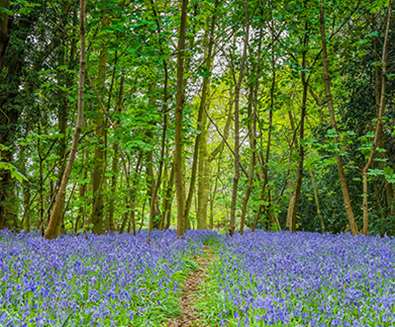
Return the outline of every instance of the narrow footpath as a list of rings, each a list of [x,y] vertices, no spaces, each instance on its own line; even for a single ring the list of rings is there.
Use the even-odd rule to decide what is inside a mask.
[[[199,315],[194,306],[196,302],[196,294],[198,290],[201,283],[206,279],[207,275],[207,271],[209,264],[213,261],[214,255],[211,248],[205,246],[203,250],[204,252],[202,255],[196,258],[196,261],[198,265],[198,269],[190,273],[186,280],[182,293],[180,302],[181,310],[181,315],[174,319],[169,322],[168,327],[202,327],[206,326],[199,320]]]

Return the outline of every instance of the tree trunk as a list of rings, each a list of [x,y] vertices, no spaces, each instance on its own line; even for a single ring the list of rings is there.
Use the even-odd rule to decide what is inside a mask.
[[[214,205],[217,191],[218,187],[218,182],[220,170],[220,160],[218,160],[217,171],[217,172],[214,178],[215,178],[215,182],[214,183],[213,188],[210,193],[210,206],[209,225],[209,229],[212,230],[214,229]]]
[[[271,192],[269,185],[269,167],[271,148],[272,141],[273,123],[273,118],[275,103],[276,79],[277,78],[276,69],[275,42],[275,34],[274,25],[272,19],[271,34],[271,67],[272,73],[270,93],[270,103],[268,119],[269,126],[268,127],[268,136],[265,157],[264,165],[263,167],[264,181],[262,189],[264,200],[267,204],[264,207],[272,224],[272,228],[274,226],[276,230],[280,230],[281,228],[280,224],[277,217],[272,213],[272,209]]]
[[[249,37],[249,27],[248,0],[243,1],[245,19],[244,28],[243,51],[241,59],[239,75],[238,80],[235,87],[235,100],[234,123],[234,173],[232,189],[232,194],[230,212],[230,217],[229,234],[233,235],[235,231],[236,218],[236,214],[238,191],[238,185],[240,177],[240,98],[241,88],[244,77],[245,64],[246,62]]]
[[[207,140],[208,136],[207,123],[207,116],[204,112],[202,119],[202,125],[201,138],[199,144],[198,174],[198,180],[197,203],[197,229],[207,229],[207,210],[208,206],[209,184],[209,170],[208,157]]]
[[[380,87],[381,85],[380,93],[378,111],[376,119],[375,133],[373,143],[366,163],[362,170],[362,174],[363,192],[362,191],[363,201],[362,205],[363,213],[363,227],[362,232],[366,235],[368,234],[369,216],[368,189],[368,175],[369,169],[372,165],[374,161],[375,155],[381,138],[383,122],[383,118],[386,105],[385,101],[386,81],[387,68],[388,62],[389,42],[390,42],[389,38],[391,22],[392,6],[392,0],[389,0],[388,4],[388,8],[386,20],[386,24],[382,54],[382,58],[381,62],[382,68],[380,79]]]
[[[80,134],[83,125],[84,101],[85,65],[86,67],[85,56],[85,29],[86,5],[85,0],[80,0],[80,70],[78,96],[78,105],[76,125],[75,127],[72,144],[69,156],[55,200],[54,204],[52,208],[49,223],[45,232],[45,238],[52,239],[57,237],[58,226],[61,220],[62,214],[63,214],[62,209],[64,205],[65,195],[66,189],[71,172],[74,161],[76,157]]]
[[[248,176],[247,187],[243,197],[241,210],[240,221],[240,234],[244,234],[245,218],[246,220],[247,210],[248,204],[251,192],[252,192],[255,172],[256,160],[256,114],[255,109],[253,113],[252,108],[253,104],[251,102],[255,100],[254,95],[254,91],[255,85],[251,85],[250,90],[248,108],[248,128],[250,148],[251,150],[250,161],[248,171]],[[255,76],[257,82],[259,81]]]
[[[104,194],[105,176],[106,162],[105,158],[106,132],[105,103],[104,99],[106,74],[107,56],[107,45],[104,36],[100,43],[98,74],[95,87],[98,100],[98,109],[95,113],[95,133],[96,143],[94,153],[94,165],[92,175],[92,206],[91,221],[93,232],[97,234],[101,234],[105,231],[104,224]],[[108,26],[109,20],[103,11],[102,26],[103,30]]]
[[[218,185],[218,181],[220,173],[222,156],[225,147],[225,143],[226,143],[229,136],[232,119],[232,110],[233,104],[231,99],[229,103],[229,108],[224,128],[222,135],[222,139],[219,145],[210,153],[208,161],[211,166],[211,162],[217,159],[217,167],[215,176],[215,180],[214,184],[213,189],[210,193],[211,197],[210,198],[210,208],[209,229],[214,229],[214,205],[216,197]],[[229,97],[232,99],[232,96]]]
[[[79,190],[79,205],[78,212],[74,228],[74,232],[77,233],[82,229],[86,229],[85,223],[86,223],[85,219],[86,211],[86,199],[87,187],[88,169],[86,168],[86,164],[88,161],[88,156],[87,151],[88,150],[84,149],[82,157],[82,181],[80,181]]]
[[[8,10],[10,2],[9,0],[0,0],[0,9],[2,9],[0,13],[0,69],[2,69],[5,55],[7,47],[9,43],[10,33],[9,29],[10,23],[10,18],[4,10]]]
[[[24,231],[30,232],[31,228],[31,194],[30,189],[31,187],[30,182],[26,182],[21,185],[22,189],[23,201],[23,210],[22,223],[22,227]],[[20,151],[19,159],[20,163],[20,168],[21,172],[25,177],[27,172],[26,170],[26,166],[27,154],[26,156],[27,147],[25,146],[21,146]],[[30,130],[30,126],[26,126],[26,131]],[[27,134],[28,133],[26,133],[25,138]]]
[[[240,234],[244,234],[245,221],[247,213],[248,204],[251,193],[253,189],[255,172],[256,161],[256,148],[257,142],[256,138],[257,130],[257,123],[258,113],[257,113],[259,84],[260,72],[261,46],[262,29],[261,28],[257,56],[257,62],[253,65],[254,83],[250,85],[248,104],[247,108],[248,114],[248,131],[250,147],[251,150],[250,161],[248,172],[248,176],[247,187],[242,203],[240,223]]]
[[[133,234],[137,233],[136,232],[136,219],[135,221],[136,213],[136,198],[138,190],[137,188],[138,184],[137,179],[141,172],[143,155],[140,153],[137,159],[135,168],[133,172],[130,171],[130,162],[128,159],[128,164],[126,164],[126,159],[123,158],[123,168],[126,182],[127,190],[125,198],[126,209],[124,215],[121,225],[119,229],[121,233],[125,230],[126,225],[128,224],[128,233],[131,226]],[[131,180],[130,182],[130,176],[132,173]]]
[[[116,197],[117,187],[117,183],[119,171],[119,145],[117,141],[115,141],[112,146],[113,154],[111,172],[112,176],[111,177],[111,192],[109,200],[108,215],[108,227],[111,232],[115,229],[114,218],[114,212],[115,208],[114,205],[114,201]],[[119,124],[119,115],[121,114],[123,105],[124,83],[124,75],[121,76],[118,96],[116,113],[117,117],[115,117],[114,130],[116,130]]]
[[[54,188],[50,188],[50,201],[47,212],[49,218],[51,207],[53,204],[54,196],[59,187],[59,184],[61,180],[65,166],[67,154],[67,138],[68,116],[69,108],[68,91],[64,91],[72,89],[73,81],[71,75],[62,71],[58,71],[57,80],[59,84],[59,90],[55,97],[59,100],[57,113],[58,127],[61,138],[58,143],[58,147],[57,151],[59,160],[59,165],[57,171],[57,182]],[[75,49],[77,40],[73,37],[70,47],[70,55],[68,65],[68,70],[73,71],[75,64]],[[66,43],[62,39],[58,51],[58,64],[61,66],[66,65],[66,52],[65,54]],[[64,214],[63,213],[61,222],[58,227],[62,229],[64,224],[63,219]],[[62,35],[55,35],[55,39],[61,39]],[[65,26],[66,17],[62,17],[62,22]],[[63,8],[65,12],[67,10]]]
[[[329,73],[329,62],[327,50],[326,37],[325,25],[324,4],[324,0],[320,0],[320,27],[322,47],[323,74],[323,78],[325,86],[326,101],[330,117],[331,125],[336,132],[336,136],[335,141],[339,144],[338,131],[334,107],[332,94],[331,89],[331,81]],[[339,178],[343,196],[343,201],[351,232],[355,236],[358,232],[358,230],[353,211],[349,190],[342,159],[338,154],[336,160]]]
[[[173,198],[173,190],[175,169],[174,168],[174,163],[171,164],[171,165],[169,177],[168,177],[166,185],[164,188],[164,194],[162,202],[162,210],[161,225],[161,229],[167,229],[170,227],[171,211],[171,206]]]
[[[312,170],[309,170],[309,173],[312,185],[314,198],[316,207],[317,215],[319,218],[321,230],[321,232],[324,232],[325,230],[325,225],[323,216],[321,210],[320,203],[319,199],[318,188],[316,183],[314,174]]]
[[[185,96],[184,64],[185,56],[185,47],[187,24],[188,0],[181,0],[181,17],[177,50],[177,74],[176,97],[175,129],[175,179],[177,203],[177,235],[182,236],[185,232],[185,225],[186,220],[185,215],[185,195],[184,172],[183,138],[183,115]]]
[[[308,85],[308,81],[306,75],[306,69],[307,65],[306,60],[307,55],[308,37],[308,26],[306,20],[305,27],[303,43],[304,50],[302,56],[301,78],[303,89],[301,112],[300,120],[299,133],[299,152],[298,165],[296,174],[296,178],[295,189],[290,199],[288,207],[287,216],[287,226],[291,232],[296,230],[296,219],[300,196],[303,178],[304,166],[304,158],[305,154],[304,145],[304,129],[306,113],[307,101]]]
[[[167,144],[167,140],[169,120],[168,106],[169,94],[169,73],[168,64],[163,46],[164,42],[166,44],[167,40],[162,36],[162,28],[161,28],[159,16],[156,9],[154,0],[150,0],[151,8],[155,21],[157,29],[156,31],[158,36],[159,47],[162,58],[163,57],[162,61],[164,76],[163,87],[162,110],[161,109],[162,117],[162,130],[161,143],[160,158],[158,172],[155,187],[151,196],[151,220],[153,220],[152,214],[158,218],[154,227],[159,227],[157,228],[163,229],[163,219],[164,215],[160,213],[158,195],[162,182],[163,173],[164,174]]]
[[[196,152],[197,150],[196,158],[198,161],[198,175],[197,208],[197,229],[207,229],[207,213],[209,189],[209,174],[208,151],[207,143],[208,141],[208,126],[207,121],[208,95],[210,88],[211,75],[213,59],[213,54],[215,38],[215,31],[217,12],[218,0],[215,1],[215,2],[210,24],[207,31],[208,38],[207,52],[205,57],[206,65],[206,74],[203,79],[202,92],[199,110],[199,114],[200,122],[198,119],[198,128],[200,132],[197,136],[195,142],[197,145]]]

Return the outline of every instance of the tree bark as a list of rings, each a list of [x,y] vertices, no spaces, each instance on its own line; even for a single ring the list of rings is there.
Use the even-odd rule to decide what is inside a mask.
[[[79,140],[83,124],[84,114],[84,94],[85,72],[86,61],[85,56],[85,30],[86,4],[85,0],[80,0],[80,68],[79,77],[78,100],[77,118],[73,138],[72,144],[69,156],[55,200],[51,213],[49,223],[45,232],[45,238],[52,239],[57,237],[58,226],[61,220],[62,214],[63,214],[62,209],[64,206],[65,195],[66,189],[71,172],[74,161],[76,157]]]
[[[366,236],[368,233],[369,218],[368,187],[368,172],[374,161],[375,155],[381,139],[383,120],[386,105],[385,100],[386,82],[386,78],[388,62],[389,45],[390,41],[389,38],[391,26],[392,0],[389,0],[387,13],[383,47],[382,51],[380,85],[381,86],[380,91],[379,103],[376,121],[375,131],[373,143],[366,163],[362,171],[362,177],[363,189],[362,193],[363,199],[362,207],[363,211],[363,227],[362,231]]]
[[[198,175],[197,208],[197,229],[207,229],[207,213],[209,189],[209,174],[208,151],[208,147],[207,143],[208,139],[208,126],[207,121],[208,95],[210,88],[211,75],[212,71],[214,43],[215,43],[215,29],[217,13],[218,0],[216,0],[207,33],[208,37],[207,52],[205,57],[206,65],[206,74],[203,79],[202,92],[199,110],[200,122],[198,120],[198,128],[200,132],[196,138],[195,143],[199,146],[196,148],[197,152],[196,158],[198,161]]]
[[[319,198],[318,188],[316,183],[314,174],[312,170],[309,170],[309,173],[312,185],[314,198],[316,207],[317,215],[319,217],[321,232],[324,232],[325,230],[325,226],[324,219],[322,214],[321,209]]]
[[[186,220],[185,215],[185,195],[184,172],[183,138],[183,115],[185,96],[184,64],[185,56],[185,46],[187,26],[187,22],[188,0],[181,0],[181,17],[177,50],[177,74],[176,97],[175,129],[175,179],[177,203],[177,235],[182,236],[185,232],[185,225]]]
[[[164,192],[165,193],[163,198],[162,205],[161,229],[167,229],[170,227],[171,221],[171,213],[173,198],[173,189],[175,176],[175,166],[173,162],[171,165],[169,176],[167,180],[167,183]]]
[[[139,154],[137,159],[136,164],[134,171],[130,173],[130,163],[128,160],[128,165],[126,165],[126,160],[123,160],[123,166],[126,183],[127,189],[127,193],[125,196],[125,200],[126,208],[123,219],[121,225],[119,229],[121,233],[125,230],[126,225],[128,224],[128,232],[130,232],[130,228],[132,229],[132,233],[135,234],[136,232],[136,199],[138,190],[137,185],[138,185],[137,180],[138,177],[141,172],[142,166],[142,161],[143,157],[142,154]],[[133,179],[130,182],[130,174],[133,174],[131,178]]]
[[[207,122],[207,115],[204,114],[202,120],[202,127],[201,138],[199,146],[198,173],[198,180],[197,203],[197,229],[207,229],[207,212],[208,206],[209,184],[209,171],[208,156],[207,141],[208,137]]]
[[[306,20],[303,41],[302,64],[301,71],[300,75],[303,89],[301,111],[300,121],[299,128],[299,152],[298,165],[296,174],[296,178],[295,189],[290,199],[288,207],[287,216],[287,226],[291,232],[296,230],[296,219],[300,196],[303,178],[304,168],[304,158],[305,154],[304,143],[304,135],[305,129],[304,129],[306,114],[307,105],[308,85],[308,79],[306,76],[307,61],[306,63],[308,40],[309,42],[308,31],[308,24]]]
[[[104,232],[104,191],[106,162],[105,158],[106,132],[105,103],[104,99],[107,61],[107,45],[104,36],[100,43],[98,74],[95,87],[98,100],[98,109],[95,113],[95,133],[96,143],[94,153],[94,165],[92,175],[92,205],[91,220],[93,233],[100,234]],[[101,12],[103,16],[101,24],[103,29],[109,25],[109,18],[107,17],[105,12]]]
[[[114,201],[116,197],[118,176],[119,172],[119,154],[120,150],[119,148],[119,144],[116,140],[112,145],[113,155],[112,160],[111,175],[112,173],[111,180],[111,194],[109,199],[108,216],[108,227],[111,232],[115,229],[114,218],[114,212],[115,208],[114,205]],[[120,81],[118,98],[117,103],[116,115],[114,125],[114,130],[116,130],[119,124],[119,115],[121,114],[123,106],[124,82],[124,75],[122,74]]]
[[[331,81],[329,71],[329,60],[327,50],[325,23],[324,4],[324,0],[320,0],[320,28],[322,47],[323,74],[323,78],[325,86],[326,101],[329,113],[332,128],[336,131],[336,136],[335,140],[338,144],[340,141],[338,135],[338,131],[334,107],[332,94],[331,87]],[[351,232],[355,236],[358,232],[358,230],[353,210],[347,181],[342,158],[337,154],[336,160],[339,178],[343,196],[343,202],[345,209]]]
[[[258,83],[258,79],[255,75],[256,85],[250,85],[250,91],[248,105],[248,128],[250,148],[251,150],[250,161],[248,170],[248,174],[247,187],[243,197],[241,210],[240,221],[240,234],[244,234],[245,221],[247,213],[247,209],[250,196],[253,189],[253,185],[255,172],[256,160],[256,109],[252,110],[253,105],[255,109],[255,107],[252,102],[255,101],[254,93]]]
[[[74,232],[77,233],[81,230],[79,229],[84,229],[88,226],[85,226],[86,204],[87,183],[88,175],[88,169],[86,168],[86,164],[88,161],[88,154],[86,149],[84,149],[82,157],[82,181],[80,181],[79,190],[79,195],[78,197],[79,201],[79,205],[78,212],[76,220],[74,227]]]
[[[238,191],[238,185],[240,177],[240,98],[241,88],[244,77],[245,64],[246,62],[248,45],[249,37],[249,27],[248,0],[244,0],[243,3],[245,20],[244,24],[244,28],[243,49],[240,66],[239,76],[235,88],[235,100],[234,123],[234,173],[232,189],[232,194],[230,211],[230,215],[229,234],[233,235],[235,231],[236,219],[236,214]]]

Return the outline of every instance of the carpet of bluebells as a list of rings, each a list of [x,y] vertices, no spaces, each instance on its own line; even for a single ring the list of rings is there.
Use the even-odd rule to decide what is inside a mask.
[[[216,326],[362,326],[395,326],[395,239],[391,238],[352,236],[347,234],[337,235],[310,233],[279,233],[257,232],[223,239],[224,246],[218,248],[218,261],[211,267],[206,284],[202,290],[203,299],[198,305],[209,325]]]
[[[307,233],[279,233],[259,232],[229,237],[206,231],[190,232],[182,239],[177,238],[173,231],[153,232],[148,243],[146,233],[142,232],[135,236],[124,234],[64,236],[54,241],[48,241],[35,234],[14,234],[4,231],[0,233],[0,326],[165,326],[167,320],[180,314],[179,300],[182,286],[189,273],[196,268],[195,257],[203,254],[203,244],[211,246],[215,253],[206,278],[197,295],[196,305],[204,321],[211,326],[395,326],[395,238]]]
[[[191,232],[183,239],[178,239],[173,231],[166,232],[154,232],[148,244],[146,233],[141,233],[136,236],[121,234],[98,236],[91,235],[65,236],[53,241],[48,241],[36,234],[14,234],[7,232],[0,232],[0,326],[159,326],[162,321],[179,313],[178,297],[183,281],[190,270],[194,268],[192,258],[202,252],[202,243],[210,232]]]

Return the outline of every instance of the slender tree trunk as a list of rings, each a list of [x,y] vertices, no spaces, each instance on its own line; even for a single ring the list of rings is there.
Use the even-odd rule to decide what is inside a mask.
[[[375,133],[373,143],[366,163],[362,170],[362,174],[363,192],[362,191],[363,199],[362,207],[363,211],[363,227],[362,232],[366,235],[368,234],[369,214],[368,191],[368,176],[369,168],[372,166],[378,146],[380,142],[380,138],[383,124],[383,118],[386,105],[385,101],[386,81],[386,77],[388,62],[388,54],[390,46],[389,45],[390,40],[389,39],[391,24],[392,4],[392,0],[389,0],[388,4],[388,8],[386,20],[386,26],[385,30],[381,64],[382,66],[382,70],[380,78],[380,85],[381,85],[379,101],[378,111],[376,119]]]
[[[39,212],[40,228],[42,232],[43,232],[45,228],[44,217],[44,211],[45,213],[44,204],[44,168],[43,166],[44,160],[42,157],[41,145],[41,141],[39,137],[37,143],[37,149],[39,164],[39,200]],[[38,131],[41,136],[41,124],[39,121]],[[63,212],[63,207],[59,210]],[[61,223],[60,221],[59,226]]]
[[[173,199],[173,191],[175,170],[174,167],[174,163],[171,164],[170,173],[164,190],[164,194],[162,204],[162,212],[161,225],[161,229],[167,229],[170,227],[171,213],[171,206]]]
[[[249,105],[249,130],[251,154],[247,190],[244,197],[241,216],[240,233],[243,234],[248,201],[253,188],[257,159],[257,139],[256,137],[257,133],[258,111],[258,101],[259,81],[261,74],[260,62],[261,58],[261,50],[263,34],[263,29],[260,29],[259,34],[259,40],[257,57],[257,61],[255,69],[255,84],[251,90],[251,108]],[[268,140],[267,145],[267,155],[266,162],[262,159],[262,168],[264,177],[263,182],[263,186],[261,189],[261,201],[264,202],[264,201],[268,179],[268,164],[271,141],[272,125],[272,115],[274,104],[275,71],[273,31],[272,36],[271,53],[272,51],[272,82],[270,95],[271,97],[269,112]],[[265,207],[264,203],[261,203],[256,213],[255,218],[252,224],[252,229],[255,230],[258,220],[262,214]],[[254,112],[250,113],[251,109],[252,107]]]
[[[82,181],[80,181],[79,190],[79,195],[78,197],[79,201],[79,205],[78,212],[76,220],[74,227],[74,233],[78,233],[80,229],[84,229],[84,231],[87,227],[86,225],[85,227],[86,220],[85,222],[86,208],[86,198],[87,188],[88,170],[86,166],[85,166],[88,161],[88,157],[87,150],[85,149],[83,150],[82,161]]]
[[[208,38],[207,52],[205,57],[207,74],[203,79],[202,92],[199,110],[199,115],[201,119],[198,123],[198,128],[200,132],[196,138],[195,144],[197,144],[196,152],[197,150],[196,158],[198,161],[198,175],[197,220],[197,229],[207,229],[207,213],[209,189],[209,174],[208,151],[207,145],[208,139],[208,126],[207,121],[208,95],[210,88],[211,72],[212,68],[214,44],[215,40],[215,31],[217,12],[218,0],[215,0],[214,9],[207,32]]]
[[[287,163],[288,168],[287,169],[286,175],[284,179],[284,181],[279,193],[278,198],[282,197],[286,189],[289,184],[289,178],[291,170],[291,166],[293,155],[294,148],[298,147],[297,136],[297,130],[295,126],[293,117],[291,112],[289,111],[288,110],[288,115],[290,123],[291,129],[293,131],[292,135],[292,139],[289,143],[289,153]]]
[[[264,181],[262,190],[264,195],[265,202],[267,202],[266,211],[271,222],[273,227],[274,225],[277,231],[281,229],[281,227],[277,217],[272,212],[271,190],[269,186],[269,167],[271,148],[272,143],[273,123],[273,118],[275,102],[276,80],[277,77],[276,70],[275,39],[275,29],[274,24],[272,19],[271,34],[271,67],[272,73],[270,93],[270,103],[268,119],[268,136],[265,157],[265,161],[263,173],[264,175]]]
[[[26,182],[21,185],[22,190],[23,202],[23,207],[22,226],[23,230],[29,232],[31,229],[31,212],[30,208],[31,200],[31,195],[30,188],[31,186],[29,182]],[[21,167],[21,172],[25,177],[27,172],[26,169],[27,148],[26,146],[22,146],[20,150],[19,160],[20,162],[19,166]],[[29,130],[29,126],[25,127],[27,131]]]
[[[304,164],[304,156],[305,154],[303,142],[304,142],[304,126],[306,114],[307,90],[307,83],[304,82],[303,90],[303,94],[301,115],[299,131],[299,156],[296,177],[295,189],[290,199],[288,207],[287,218],[287,225],[290,231],[296,231],[296,219],[301,190],[303,178]]]
[[[256,112],[252,110],[253,104],[252,102],[255,100],[254,94],[254,90],[257,85],[251,85],[250,90],[248,108],[248,127],[250,148],[251,150],[250,161],[248,171],[248,176],[247,187],[243,197],[241,210],[240,221],[240,234],[244,234],[245,221],[247,213],[247,209],[249,200],[253,187],[254,177],[255,173],[256,159]],[[258,78],[256,77],[256,83],[258,83]]]
[[[317,215],[319,218],[321,230],[321,232],[324,232],[325,230],[325,225],[323,216],[321,210],[319,198],[318,188],[316,183],[314,174],[312,170],[309,170],[309,173],[312,185],[315,203],[316,207]]]
[[[149,151],[146,156],[146,164],[147,186],[147,197],[149,200],[149,231],[158,228],[159,222],[159,216],[160,214],[158,206],[158,198],[154,195],[156,187],[156,183],[154,174],[153,159],[153,152]],[[151,135],[148,139],[152,139]]]
[[[112,176],[111,177],[111,192],[109,200],[108,215],[108,227],[111,232],[115,229],[114,218],[114,209],[115,211],[114,202],[116,197],[118,176],[119,172],[119,145],[117,141],[115,141],[112,146],[113,154],[111,172]],[[122,111],[123,105],[124,83],[124,75],[122,74],[120,82],[116,113],[117,117],[115,117],[114,130],[116,130],[119,124],[120,115]]]
[[[247,213],[248,204],[251,193],[253,189],[255,172],[256,161],[256,148],[257,142],[256,138],[257,130],[257,116],[258,118],[257,109],[257,101],[259,86],[260,70],[259,66],[261,57],[261,44],[262,30],[260,30],[260,38],[258,48],[257,57],[257,61],[255,65],[253,65],[253,69],[252,73],[254,74],[254,83],[250,85],[247,110],[248,112],[248,131],[250,147],[251,151],[249,167],[248,171],[248,175],[247,188],[243,198],[241,211],[240,226],[240,234],[244,234],[245,221]]]
[[[23,216],[23,230],[29,232],[31,229],[31,216],[30,207],[31,195],[30,190],[29,188],[24,186],[23,189],[23,209],[24,207]]]
[[[10,1],[8,0],[0,0],[0,9],[2,9],[0,13],[0,69],[2,69],[5,55],[7,47],[9,43],[10,33],[10,27],[9,29],[10,23],[10,18],[7,14],[5,10],[9,8]]]
[[[184,64],[185,56],[185,46],[187,26],[187,22],[188,0],[181,0],[181,18],[177,51],[177,75],[176,98],[175,129],[175,179],[177,203],[177,235],[182,236],[185,232],[186,223],[185,210],[185,195],[184,172],[183,138],[183,115],[185,96]]]
[[[227,115],[227,117],[222,135],[222,139],[220,144],[210,153],[209,158],[209,165],[216,159],[217,163],[217,167],[215,177],[214,187],[210,194],[211,195],[210,200],[210,215],[209,228],[212,229],[214,228],[214,205],[216,197],[218,186],[218,180],[220,177],[221,165],[222,155],[225,147],[225,143],[226,143],[229,136],[232,119],[232,112],[233,104],[231,99],[229,105],[229,109]],[[229,97],[232,98],[232,96]]]
[[[72,145],[69,156],[55,200],[51,213],[49,223],[45,232],[45,237],[48,239],[52,239],[57,237],[58,226],[61,221],[62,214],[63,214],[62,210],[64,206],[65,195],[66,189],[71,172],[74,161],[76,157],[79,140],[83,124],[84,106],[84,94],[85,72],[85,68],[86,64],[85,59],[85,29],[86,5],[85,0],[80,0],[80,74],[79,78],[78,101],[77,119],[73,137]]]
[[[163,215],[160,214],[158,194],[160,187],[162,183],[162,179],[165,161],[166,150],[167,140],[167,133],[169,121],[168,107],[169,93],[168,89],[169,85],[169,79],[168,64],[166,58],[165,52],[163,48],[163,44],[167,41],[161,36],[162,30],[159,17],[155,5],[154,0],[150,0],[151,7],[155,20],[157,28],[157,32],[159,44],[160,51],[163,58],[162,62],[164,75],[163,89],[162,110],[162,132],[161,143],[160,158],[158,172],[156,182],[151,196],[150,219],[153,225],[149,228],[163,228]],[[155,217],[158,219],[154,222]]]
[[[153,147],[151,147],[145,156],[146,160],[146,169],[147,195],[147,199],[149,199],[149,214],[148,239],[150,239],[151,231],[159,227],[160,219],[160,214],[156,187],[157,185],[157,181],[155,177],[154,166],[154,156]],[[156,141],[154,134],[152,131],[155,126],[156,122],[152,119],[149,123],[152,127],[146,133],[146,140],[153,146]],[[148,89],[148,94],[150,94],[149,101],[149,107],[154,108],[155,106],[155,98],[152,96],[153,92],[153,85],[151,84]]]
[[[247,56],[248,45],[249,37],[249,27],[248,0],[244,0],[243,2],[245,19],[244,26],[243,52],[242,54],[239,75],[238,80],[235,87],[235,99],[234,122],[234,173],[232,191],[231,205],[230,210],[230,217],[229,234],[233,235],[235,231],[236,219],[236,214],[238,191],[238,187],[240,176],[240,98],[241,88],[244,77],[244,73]]]
[[[63,90],[68,90],[72,89],[73,81],[69,74],[59,70],[57,78],[59,85],[59,92],[55,95],[59,100],[57,115],[58,123],[58,128],[61,138],[58,143],[58,155],[60,164],[57,171],[57,175],[58,177],[57,182],[54,188],[50,188],[50,201],[47,212],[49,217],[51,208],[53,204],[54,196],[58,190],[65,166],[67,154],[67,138],[68,116],[69,109],[68,92]],[[77,41],[73,38],[70,48],[70,54],[68,66],[69,70],[72,71],[75,65],[75,44]],[[66,64],[66,58],[65,50],[66,46],[64,41],[61,41],[58,58],[60,67]],[[64,224],[63,219],[64,214],[63,213],[61,222],[59,226],[60,230]],[[62,19],[64,25],[66,19],[64,16]],[[55,38],[60,38],[63,36],[55,35]]]
[[[116,198],[117,190],[117,183],[119,171],[119,145],[116,141],[112,146],[113,150],[113,153],[111,169],[111,193],[109,198],[108,217],[108,230],[110,231],[115,231],[114,214],[115,208],[114,203]]]
[[[218,160],[217,171],[217,172],[214,178],[216,178],[215,179],[212,191],[210,193],[210,206],[209,225],[209,229],[212,230],[214,229],[214,207],[216,196],[217,191],[218,187],[218,182],[220,170],[220,160]]]
[[[210,153],[209,158],[208,160],[211,162],[222,155],[226,143],[230,133],[230,129],[232,121],[232,112],[233,106],[232,99],[229,104],[229,109],[228,111],[224,129],[222,133],[221,138],[222,138],[220,144]],[[229,97],[232,98],[232,95]]]
[[[207,115],[203,113],[202,124],[201,139],[199,144],[198,179],[197,204],[197,229],[207,229],[207,211],[208,207],[209,185],[209,172],[208,153],[207,142],[208,136]]]
[[[127,165],[125,158],[123,161],[123,167],[127,189],[127,193],[125,197],[126,210],[120,227],[121,234],[125,229],[127,223],[132,229],[133,234],[137,233],[136,232],[136,198],[138,190],[137,185],[137,179],[141,172],[143,155],[140,153],[137,158],[136,165],[133,172],[129,172],[131,171],[129,159]],[[130,175],[132,176],[130,181]],[[130,230],[128,227],[128,233]]]
[[[385,182],[386,200],[388,216],[395,216],[395,193],[393,187],[391,183]]]
[[[98,75],[95,87],[98,100],[98,109],[95,113],[95,134],[96,142],[94,154],[94,165],[92,175],[92,205],[91,222],[94,233],[99,234],[104,233],[104,190],[105,180],[106,158],[105,148],[106,144],[106,132],[105,103],[104,99],[107,61],[107,43],[103,36],[100,45]],[[109,25],[109,18],[107,17],[105,12],[101,12],[103,16],[101,24],[103,29]]]
[[[337,135],[338,135],[338,131],[334,107],[332,94],[331,89],[331,81],[329,73],[329,62],[327,50],[324,9],[324,0],[320,0],[320,27],[322,47],[323,74],[323,78],[325,86],[326,101],[330,117],[331,124]],[[355,236],[358,232],[358,230],[353,210],[347,181],[342,158],[337,154],[336,160],[339,178],[343,196],[343,201],[351,232]],[[335,142],[339,143],[340,139],[336,136]]]
[[[304,50],[302,56],[302,63],[301,78],[303,89],[301,112],[300,120],[299,133],[299,152],[298,165],[296,174],[296,178],[295,189],[290,199],[288,207],[287,218],[287,225],[290,231],[296,231],[296,219],[300,196],[303,178],[304,166],[304,158],[305,154],[304,145],[304,129],[307,105],[308,85],[308,81],[306,75],[306,69],[307,65],[306,60],[307,55],[308,37],[308,25],[306,20],[305,29],[303,43]]]

